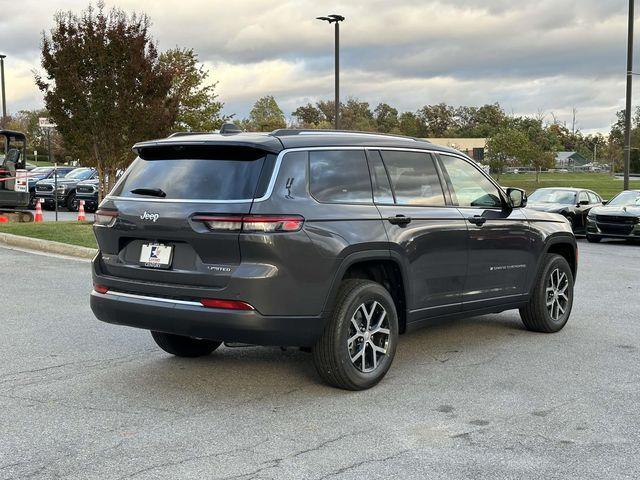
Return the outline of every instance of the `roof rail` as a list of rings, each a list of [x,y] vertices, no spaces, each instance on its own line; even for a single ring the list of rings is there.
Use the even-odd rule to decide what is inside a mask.
[[[169,138],[185,136],[200,135],[210,133],[208,132],[176,132],[171,134],[166,138]]]
[[[351,135],[366,136],[389,137],[415,141],[422,141],[430,143],[428,140],[412,137],[394,134],[375,132],[345,130],[323,129],[276,129],[268,134],[276,137],[298,135]]]

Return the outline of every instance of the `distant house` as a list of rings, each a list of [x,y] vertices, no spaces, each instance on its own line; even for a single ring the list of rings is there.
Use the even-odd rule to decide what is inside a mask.
[[[467,155],[477,162],[484,162],[487,140],[486,138],[427,138],[428,141],[434,144],[450,147],[458,150]]]
[[[564,151],[562,152],[557,152],[555,162],[555,168],[572,169],[576,167],[580,167],[589,163],[589,160],[579,153],[578,152]]]

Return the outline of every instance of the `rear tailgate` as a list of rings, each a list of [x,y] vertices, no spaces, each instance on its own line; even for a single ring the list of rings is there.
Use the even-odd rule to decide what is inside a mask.
[[[234,148],[198,147],[179,150],[156,149],[145,157],[136,159],[100,209],[118,213],[112,226],[96,226],[95,230],[102,256],[101,269],[105,275],[134,280],[181,286],[224,288],[241,260],[239,233],[235,231],[211,231],[204,222],[196,220],[198,216],[249,214],[254,197],[262,194],[273,170],[275,154],[252,148]],[[171,253],[170,264],[159,268],[151,268],[142,256],[148,254],[150,246],[166,246]]]

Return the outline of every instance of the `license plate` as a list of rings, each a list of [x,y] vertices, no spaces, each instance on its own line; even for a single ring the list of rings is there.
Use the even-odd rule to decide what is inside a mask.
[[[151,268],[167,269],[171,266],[173,247],[155,243],[150,243],[146,244],[143,244],[141,249],[140,260],[141,265]]]

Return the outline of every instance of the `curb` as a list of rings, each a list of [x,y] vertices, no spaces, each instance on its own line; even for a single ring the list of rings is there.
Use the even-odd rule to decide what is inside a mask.
[[[68,256],[86,259],[91,259],[96,255],[98,250],[90,248],[53,241],[16,235],[5,233],[0,233],[0,244],[48,253]]]

